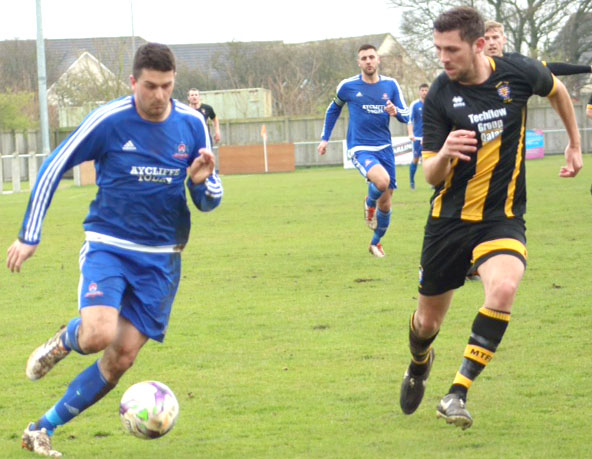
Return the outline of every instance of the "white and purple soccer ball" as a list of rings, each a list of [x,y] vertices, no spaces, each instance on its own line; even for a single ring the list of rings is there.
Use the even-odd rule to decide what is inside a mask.
[[[122,397],[120,404],[120,417],[125,430],[137,437],[145,439],[152,439],[161,437],[170,431],[176,423],[179,415],[179,404],[172,390],[166,385],[157,381],[145,381],[133,385],[126,390]]]

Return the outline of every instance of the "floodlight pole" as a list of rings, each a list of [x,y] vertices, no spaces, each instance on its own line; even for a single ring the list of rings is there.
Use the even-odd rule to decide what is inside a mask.
[[[42,154],[47,155],[50,153],[49,131],[49,118],[48,114],[46,65],[44,43],[42,27],[42,23],[41,0],[36,0],[37,39],[37,60],[38,82],[38,94],[40,114],[40,120],[42,139]]]
[[[132,46],[132,51],[131,56],[132,54],[132,60],[134,56],[136,48],[135,43],[134,21],[133,10],[133,0],[130,0],[131,20],[131,24],[132,42],[131,40]]]

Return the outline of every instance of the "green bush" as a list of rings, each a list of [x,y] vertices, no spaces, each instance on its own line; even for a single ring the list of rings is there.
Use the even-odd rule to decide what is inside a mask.
[[[35,114],[36,112],[37,103],[33,92],[10,92],[6,93],[0,93],[0,129],[7,130],[18,130],[33,129],[38,127],[38,120]]]

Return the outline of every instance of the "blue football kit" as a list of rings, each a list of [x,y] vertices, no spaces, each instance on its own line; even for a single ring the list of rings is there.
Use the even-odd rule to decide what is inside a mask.
[[[173,99],[170,116],[162,122],[147,121],[138,114],[133,96],[126,96],[103,105],[89,114],[77,129],[59,145],[43,164],[32,192],[19,236],[22,243],[39,244],[41,237],[41,225],[64,171],[85,161],[94,160],[95,164],[98,190],[83,224],[86,239],[80,254],[79,307],[104,305],[116,307],[137,329],[150,338],[163,341],[171,308],[179,283],[181,266],[180,253],[187,242],[190,230],[190,212],[187,205],[186,187],[195,205],[202,211],[211,210],[219,204],[223,191],[219,178],[214,173],[204,184],[194,185],[187,176],[187,170],[202,148],[212,151],[205,120],[199,112]]]
[[[415,138],[413,144],[413,153],[414,157],[421,157],[422,151],[423,123],[423,108],[424,104],[421,99],[417,99],[411,104],[410,108],[410,112],[409,123],[413,125],[413,134]]]
[[[390,188],[396,188],[394,154],[389,126],[390,122],[390,115],[385,110],[388,99],[397,107],[396,117],[400,122],[407,123],[409,118],[409,109],[406,104],[401,89],[395,79],[379,75],[378,83],[367,83],[363,81],[361,73],[350,78],[341,81],[337,88],[336,97],[327,109],[323,131],[321,136],[322,140],[328,141],[343,107],[347,102],[349,113],[349,121],[347,135],[348,156],[363,176],[367,178],[367,173],[375,164],[381,164],[388,172],[391,179]]]

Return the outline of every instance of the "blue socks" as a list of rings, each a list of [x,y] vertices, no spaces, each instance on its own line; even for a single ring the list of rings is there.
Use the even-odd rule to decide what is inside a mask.
[[[78,342],[78,333],[81,322],[81,317],[78,316],[71,319],[66,328],[66,332],[62,334],[62,343],[67,350],[69,351],[73,350],[80,354],[85,355],[85,354],[81,349]]]
[[[109,392],[115,385],[108,382],[104,377],[100,371],[97,361],[81,373],[71,382],[65,394],[36,424],[36,429],[46,428],[49,435],[52,435],[54,431],[57,427],[66,423],[99,400]]]
[[[379,199],[383,192],[378,189],[374,184],[375,183],[370,182],[368,186],[368,196],[366,200],[366,204],[370,207],[376,207],[376,201]]]
[[[410,184],[413,185],[414,185],[415,181],[415,175],[417,170],[418,164],[416,164],[412,162],[410,165]]]
[[[386,232],[390,224],[392,210],[387,213],[382,212],[379,208],[376,212],[377,218],[377,227],[372,238],[371,245],[375,245],[379,242]]]

